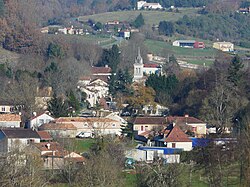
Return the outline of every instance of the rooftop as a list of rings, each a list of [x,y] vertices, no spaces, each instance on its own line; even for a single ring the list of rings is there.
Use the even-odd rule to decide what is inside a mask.
[[[21,116],[16,114],[0,114],[0,121],[17,121],[21,122]]]
[[[61,123],[49,122],[51,123],[42,124],[39,128],[39,130],[63,130],[67,129],[68,130],[76,130],[77,128],[71,123]]]
[[[104,118],[92,117],[88,118],[90,117],[87,118],[83,117],[61,117],[57,119],[56,122],[56,123],[63,122],[63,123],[66,122],[91,122],[89,123],[94,122],[108,122],[106,123],[111,122],[109,123],[114,122],[115,122],[117,121],[108,118]]]
[[[92,67],[91,70],[92,74],[100,74],[111,73],[112,71],[110,67]]]
[[[135,124],[166,124],[166,121],[164,117],[136,117],[133,122]]]
[[[168,132],[167,136],[166,134],[165,142],[191,142],[193,141],[189,138],[188,137],[178,126],[174,126],[172,130]]]
[[[41,140],[50,141],[48,140],[53,140],[53,139],[47,131],[37,131],[38,135],[39,135]]]
[[[0,131],[5,134],[7,138],[39,138],[40,140],[40,137],[38,133],[37,132],[30,129],[14,128],[7,128],[5,129],[1,129]]]

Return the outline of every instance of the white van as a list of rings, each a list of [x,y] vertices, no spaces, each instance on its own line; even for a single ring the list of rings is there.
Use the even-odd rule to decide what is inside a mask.
[[[92,132],[81,132],[75,137],[80,138],[94,138],[94,136]]]

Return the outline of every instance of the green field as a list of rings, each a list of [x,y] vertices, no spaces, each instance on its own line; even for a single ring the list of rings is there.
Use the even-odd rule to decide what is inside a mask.
[[[87,139],[75,139],[74,143],[76,151],[76,152],[80,153],[89,151],[90,147],[95,143],[95,140],[93,139],[89,139],[85,138]]]
[[[154,24],[158,25],[160,21],[166,20],[171,21],[177,21],[180,17],[181,19],[184,15],[193,16],[197,16],[197,11],[200,9],[190,8],[181,8],[183,9],[179,9],[180,13],[169,12],[163,11],[145,11],[147,10],[125,11],[109,12],[98,14],[85,16],[81,16],[77,19],[84,22],[90,19],[94,20],[96,22],[106,23],[106,22],[115,20],[122,21],[129,21],[127,22],[133,21],[141,12],[143,16],[145,21],[145,24],[153,25]]]

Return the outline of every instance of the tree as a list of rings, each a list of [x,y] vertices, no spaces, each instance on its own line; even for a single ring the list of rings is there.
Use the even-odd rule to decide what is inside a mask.
[[[140,174],[138,177],[137,182],[138,180],[138,186],[139,186],[151,187],[156,186],[175,187],[182,186],[181,179],[180,180],[182,173],[182,166],[179,164],[169,164],[165,165],[160,161],[157,162],[151,165],[149,164],[138,165],[136,168]]]
[[[144,19],[142,13],[140,13],[136,18],[132,24],[134,27],[139,28],[141,27],[145,24]]]
[[[159,29],[159,34],[166,35],[166,36],[170,36],[170,37],[174,34],[175,30],[174,23],[170,21],[162,21],[159,23],[159,27],[158,31]]]
[[[48,103],[48,110],[51,114],[53,116],[57,118],[60,117],[64,117],[68,116],[68,109],[69,109],[67,104],[68,103],[64,101],[62,97],[58,97],[56,93],[54,93],[52,98]]]
[[[228,69],[228,81],[232,83],[233,83],[234,86],[238,86],[238,85],[241,81],[241,79],[243,75],[242,69],[244,66],[239,56],[237,54],[232,60]]]
[[[75,97],[75,93],[71,90],[67,92],[66,91],[66,95],[68,98],[67,103],[68,103],[67,105],[71,107],[77,112],[80,110],[80,103],[76,96]]]

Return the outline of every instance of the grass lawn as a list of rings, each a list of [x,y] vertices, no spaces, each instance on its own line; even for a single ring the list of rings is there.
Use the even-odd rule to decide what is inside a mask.
[[[197,59],[191,59],[193,60],[189,59],[191,60],[185,60],[189,63],[192,64],[203,65],[205,63],[206,66],[210,66],[213,65],[214,61],[213,60],[209,60]]]
[[[90,139],[86,138],[87,139],[75,139],[74,142],[76,152],[79,152],[80,153],[89,151],[90,147],[94,144],[92,143],[95,143],[95,140],[94,139]]]
[[[211,58],[213,59],[217,52],[216,50],[211,48],[199,49],[186,48],[173,46],[171,45],[173,44],[162,41],[151,40],[147,39],[144,43],[151,52],[155,54],[159,54],[166,50],[173,54],[177,57],[192,57],[190,58],[196,57]]]
[[[149,11],[145,10],[127,11],[105,12],[107,13],[95,14],[86,16],[82,16],[78,17],[79,21],[84,21],[84,22],[90,19],[94,20],[96,22],[106,23],[106,22],[115,20],[122,21],[129,21],[127,22],[133,21],[141,12],[143,16],[145,21],[145,24],[153,25],[154,24],[158,25],[160,21],[166,20],[169,21],[176,21],[180,18],[181,18],[185,15],[194,16],[198,15],[197,12],[200,9],[190,8],[181,8],[183,9],[179,9],[181,13],[177,13],[162,11]]]

